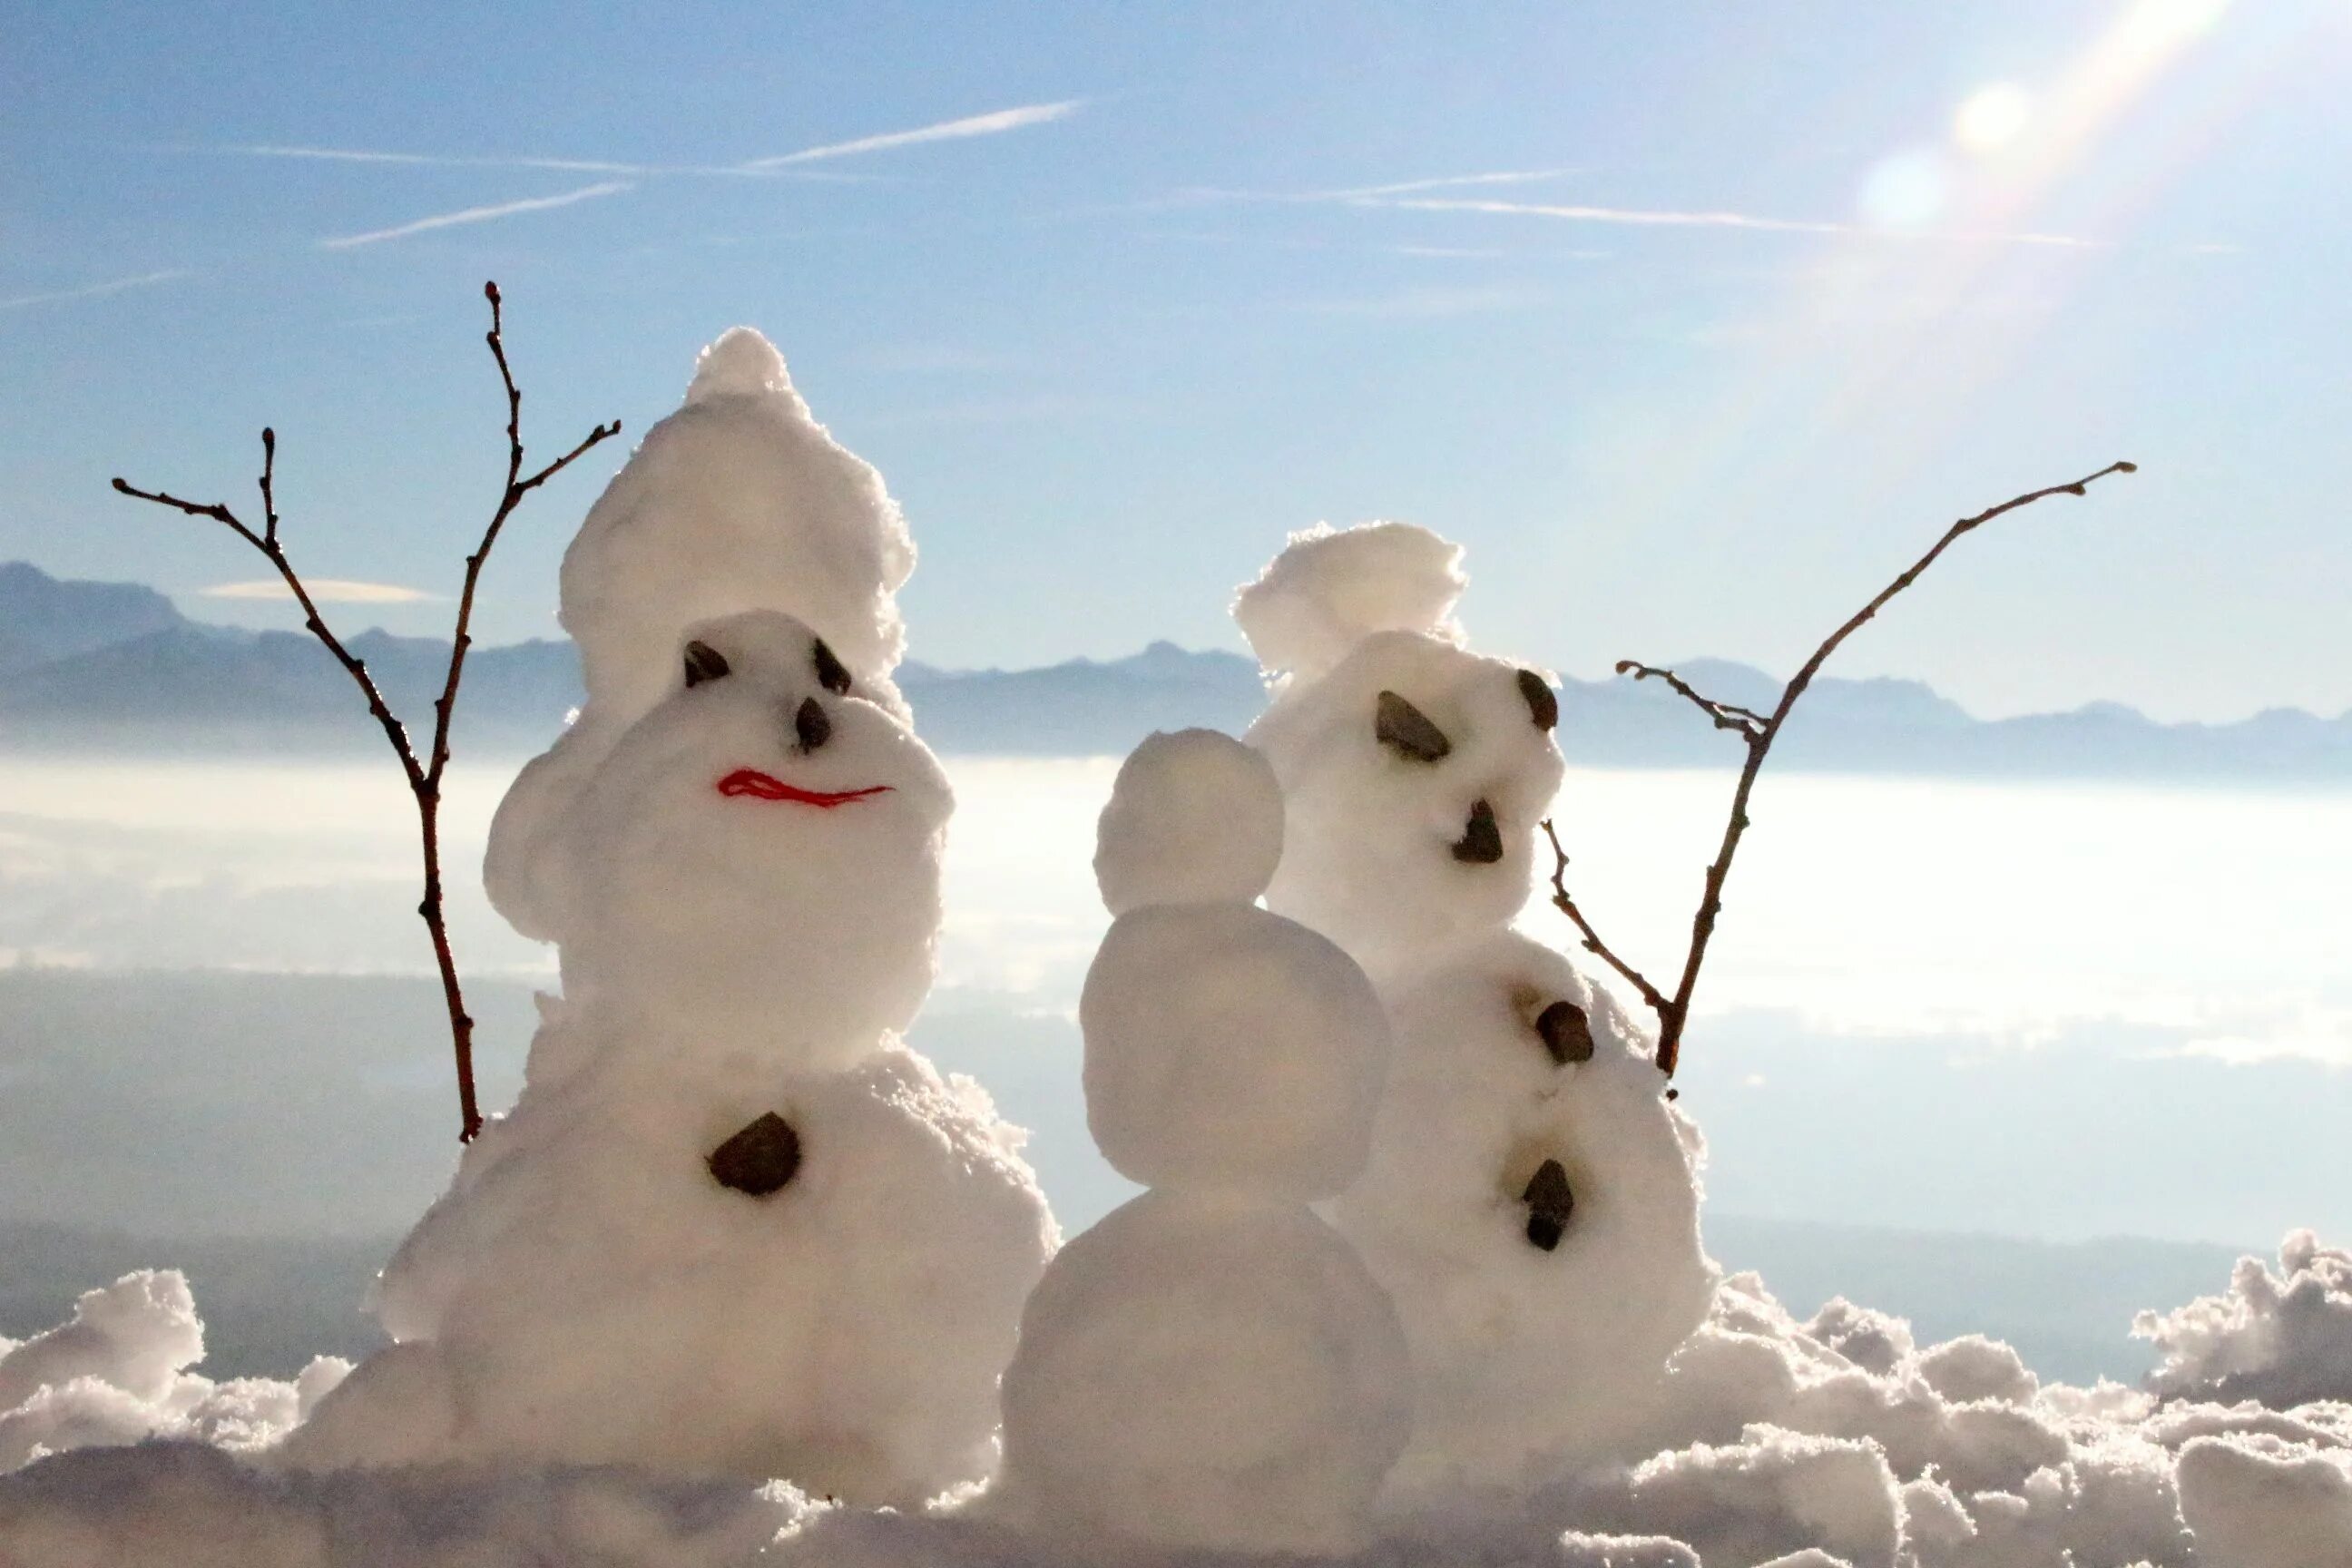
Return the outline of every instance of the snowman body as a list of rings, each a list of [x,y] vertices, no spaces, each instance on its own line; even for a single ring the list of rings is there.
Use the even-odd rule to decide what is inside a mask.
[[[581,639],[590,702],[562,740],[518,780],[495,826],[486,880],[517,926],[559,943],[564,995],[546,1002],[516,1107],[490,1123],[383,1274],[374,1306],[394,1344],[360,1367],[285,1445],[284,1461],[306,1468],[442,1462],[631,1464],[680,1474],[792,1479],[811,1492],[907,1506],[988,1474],[995,1459],[996,1388],[1025,1298],[1058,1238],[1020,1142],[975,1084],[944,1079],[900,1038],[930,986],[940,913],[940,860],[953,796],[887,677],[898,647],[894,590],[912,556],[878,480],[814,426],[764,340],[738,331],[708,352],[685,410],[657,428],[592,515],[565,565],[565,617]],[[743,606],[782,598],[807,614]]]
[[[1152,737],[1129,760],[1104,816],[1097,873],[1116,918],[1081,994],[1089,1127],[1113,1166],[1150,1187],[1060,1252],[1024,1311],[1020,1345],[1003,1384],[1005,1462],[998,1504],[1038,1530],[1169,1548],[1330,1555],[1362,1544],[1382,1480],[1406,1443],[1412,1415],[1404,1342],[1391,1304],[1352,1247],[1308,1206],[1342,1190],[1362,1170],[1390,1051],[1388,1022],[1363,972],[1328,939],[1253,905],[1279,852],[1280,801],[1265,763],[1229,738],[1200,731]]]
[[[1274,701],[1245,738],[1267,758],[1285,796],[1284,851],[1267,906],[1333,936],[1372,976],[1396,1032],[1396,1054],[1365,1172],[1330,1213],[1395,1301],[1412,1347],[1416,1404],[1413,1444],[1395,1477],[1401,1489],[1520,1484],[1613,1457],[1654,1394],[1668,1356],[1703,1318],[1714,1277],[1697,1237],[1697,1134],[1667,1103],[1641,1032],[1568,960],[1509,929],[1534,887],[1536,832],[1562,780],[1558,700],[1541,673],[1465,650],[1449,612],[1462,586],[1457,549],[1420,530],[1392,523],[1301,535],[1236,602],[1235,613],[1274,679]]]

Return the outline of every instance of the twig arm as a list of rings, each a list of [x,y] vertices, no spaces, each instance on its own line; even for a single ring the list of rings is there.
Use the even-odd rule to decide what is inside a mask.
[[[326,623],[311,595],[277,539],[278,516],[274,500],[274,430],[264,429],[265,468],[258,482],[265,508],[266,528],[257,533],[225,504],[197,504],[164,492],[142,489],[118,477],[110,484],[118,493],[220,522],[247,542],[270,563],[303,612],[305,626],[338,661],[360,689],[370,712],[382,728],[413,790],[423,786],[425,777],[404,728],[389,708],[362,659],[352,654]]]
[[[1746,708],[1708,699],[1695,689],[1673,669],[1647,665],[1636,660],[1622,659],[1613,667],[1619,675],[1631,675],[1634,679],[1657,679],[1701,710],[1718,729],[1732,731],[1749,737],[1769,722],[1764,716]]]
[[[2137,473],[2137,464],[2120,460],[2080,479],[2024,493],[1952,524],[1929,549],[1836,629],[1814,651],[1785,686],[1770,715],[1706,699],[1670,669],[1623,659],[1616,670],[1637,679],[1658,679],[1705,713],[1717,727],[1740,734],[1747,752],[1717,855],[1706,869],[1685,963],[1673,997],[1665,997],[1603,944],[1565,889],[1566,856],[1549,820],[1543,825],[1556,855],[1553,903],[1576,925],[1587,947],[1637,987],[1661,1020],[1656,1064],[1669,1080],[1675,1075],[1700,971],[1723,907],[1723,891],[1738,846],[1750,823],[1748,805],[1764,762],[1799,700],[1839,647],[1914,583],[1960,537],[2003,515],[2058,495],[2084,496],[2090,485],[2111,475]]]
[[[119,493],[223,524],[269,561],[304,613],[306,627],[352,677],[395,752],[417,805],[423,867],[423,896],[416,908],[431,940],[450,1024],[461,1107],[461,1141],[470,1142],[481,1130],[472,1065],[472,1018],[467,1009],[446,927],[438,829],[442,784],[450,757],[451,721],[470,642],[470,625],[482,568],[504,525],[524,498],[599,443],[619,435],[619,421],[598,426],[562,457],[525,477],[520,426],[520,395],[503,349],[500,294],[494,281],[484,286],[493,318],[487,338],[507,399],[508,465],[501,498],[479,543],[467,558],[444,685],[434,703],[435,720],[429,748],[423,761],[365,668],[327,625],[308,589],[278,542],[279,518],[274,495],[275,434],[270,428],[263,431],[264,464],[258,481],[265,522],[257,532],[225,504],[196,503],[166,492],[142,489],[117,477],[111,484]]]
[[[1568,890],[1565,879],[1570,860],[1551,819],[1546,817],[1540,825],[1553,850],[1555,863],[1550,877],[1553,904],[1579,928],[1585,949],[1598,956],[1637,991],[1647,1005],[1663,1016],[1671,1004],[1646,977],[1613,952],[1599,934]]]

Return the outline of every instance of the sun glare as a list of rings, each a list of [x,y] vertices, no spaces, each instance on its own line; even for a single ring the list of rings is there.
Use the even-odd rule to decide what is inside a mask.
[[[1955,116],[1953,135],[1959,146],[1969,153],[1982,154],[1996,153],[2011,145],[2030,122],[2033,111],[2031,98],[2021,87],[2006,82],[1987,85],[1964,100]]]

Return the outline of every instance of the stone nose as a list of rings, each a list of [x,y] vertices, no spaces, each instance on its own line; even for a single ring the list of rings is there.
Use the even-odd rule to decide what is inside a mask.
[[[823,705],[813,696],[802,701],[793,715],[793,726],[800,748],[804,752],[813,752],[822,748],[832,737],[832,722]]]

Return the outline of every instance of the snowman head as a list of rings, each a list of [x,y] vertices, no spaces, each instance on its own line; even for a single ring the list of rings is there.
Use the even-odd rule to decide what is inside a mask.
[[[550,844],[551,915],[562,952],[567,992],[584,1012],[602,1004],[621,1008],[632,1027],[692,1050],[758,1050],[809,1068],[853,1063],[909,1021],[929,986],[940,910],[940,861],[952,795],[935,757],[890,710],[866,697],[837,653],[803,622],[774,611],[751,611],[698,624],[680,641],[670,690],[616,741],[582,784]]]
[[[1267,757],[1282,787],[1286,809],[1282,858],[1267,895],[1268,906],[1329,934],[1379,973],[1438,942],[1507,923],[1531,893],[1535,826],[1559,787],[1564,768],[1554,737],[1558,700],[1542,672],[1465,650],[1448,614],[1460,587],[1459,548],[1411,525],[1390,523],[1299,536],[1238,599],[1234,613],[1266,666],[1276,697],[1246,738]]]

